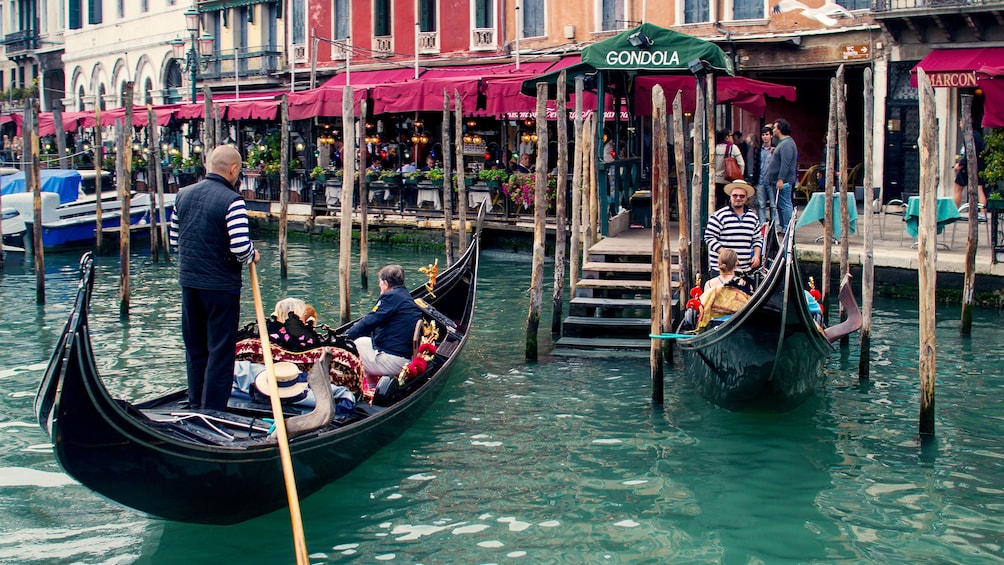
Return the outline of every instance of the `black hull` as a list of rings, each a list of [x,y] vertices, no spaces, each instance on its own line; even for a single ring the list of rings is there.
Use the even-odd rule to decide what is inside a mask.
[[[686,372],[704,398],[716,405],[729,410],[766,408],[784,410],[795,407],[809,397],[824,380],[824,364],[832,349],[830,342],[812,318],[804,298],[798,264],[794,253],[792,237],[788,236],[781,243],[781,247],[767,275],[747,305],[721,325],[691,338],[678,340]]]
[[[152,411],[174,405],[186,395],[183,391],[136,405],[110,397],[97,372],[88,332],[87,313],[93,277],[88,256],[84,259],[77,303],[41,384],[34,404],[39,423],[51,435],[57,460],[67,473],[97,494],[153,516],[182,522],[232,524],[287,507],[279,450],[274,441],[261,437],[241,441],[239,436],[228,445],[211,445],[173,423],[156,422],[147,417]],[[446,381],[448,371],[466,341],[474,308],[480,239],[476,234],[466,255],[440,275],[434,298],[422,289],[413,291],[458,326],[445,338],[425,374],[409,385],[409,395],[386,407],[359,404],[359,417],[348,423],[330,425],[289,440],[298,493],[301,500],[344,475],[409,428],[434,401]]]

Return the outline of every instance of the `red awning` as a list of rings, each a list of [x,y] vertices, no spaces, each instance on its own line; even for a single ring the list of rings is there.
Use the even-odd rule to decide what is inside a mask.
[[[229,120],[275,120],[278,114],[279,100],[261,100],[239,101],[227,101],[224,105],[226,109],[226,118]]]
[[[347,77],[352,86],[362,86],[404,82],[414,78],[415,72],[413,68],[393,68],[393,69],[362,71],[353,71],[347,74],[343,72],[333,77],[323,84],[321,88],[340,87],[345,86]]]
[[[766,109],[765,96],[781,98],[791,101],[796,100],[796,91],[794,87],[761,81],[744,77],[726,76],[716,78],[716,99],[718,103],[730,103],[757,116],[763,116]],[[684,112],[694,112],[696,96],[695,92],[696,84],[695,77],[690,75],[650,75],[637,77],[635,81],[635,112],[640,115],[650,115],[652,111],[651,101],[652,89],[657,83],[663,87],[667,100],[667,106],[671,105],[677,91],[682,92],[681,101]]]
[[[917,68],[922,68],[926,72],[933,87],[962,88],[975,88],[978,82],[977,71],[983,67],[1004,67],[1004,48],[966,48],[962,49],[934,49],[911,70],[911,86],[917,87]]]
[[[289,97],[289,120],[295,120],[307,119],[320,116],[333,117],[342,117],[342,110],[344,86],[338,87],[321,87],[316,89],[299,92]],[[361,111],[361,101],[366,98],[368,91],[364,88],[356,89],[353,84],[353,112],[357,117]]]
[[[424,76],[421,80],[398,84],[374,86],[371,90],[374,114],[421,111],[442,111],[444,104],[444,91],[453,100],[455,91],[460,93],[464,115],[472,115],[476,107],[480,77],[433,78],[428,80]]]

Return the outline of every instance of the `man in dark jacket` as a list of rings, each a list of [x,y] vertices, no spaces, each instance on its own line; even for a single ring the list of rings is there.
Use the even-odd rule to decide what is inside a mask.
[[[170,243],[179,253],[179,283],[182,288],[182,328],[185,345],[189,404],[192,409],[225,410],[230,396],[233,379],[237,333],[240,321],[240,295],[243,265],[258,262],[260,257],[250,238],[245,202],[240,195],[236,183],[242,167],[241,155],[231,146],[220,146],[213,151],[208,162],[209,171],[204,180],[181,189],[176,198],[170,226]]]
[[[400,265],[386,265],[379,271],[378,282],[381,294],[372,311],[355,323],[346,333],[347,337],[354,339],[365,373],[374,376],[398,375],[403,367],[411,361],[414,331],[417,323],[422,316],[421,310],[405,287],[404,271]]]

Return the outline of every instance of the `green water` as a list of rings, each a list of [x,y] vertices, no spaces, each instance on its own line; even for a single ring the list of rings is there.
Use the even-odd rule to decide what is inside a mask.
[[[870,383],[857,382],[857,345],[830,357],[827,384],[812,401],[786,414],[733,414],[709,406],[683,381],[681,367],[668,367],[664,406],[651,405],[648,362],[630,359],[592,360],[543,357],[537,364],[522,361],[530,267],[528,256],[488,251],[483,254],[475,329],[436,406],[399,440],[301,505],[311,563],[987,563],[1004,561],[1004,454],[999,437],[1004,409],[1004,366],[997,348],[1004,342],[1004,317],[997,311],[977,311],[972,340],[957,337],[958,307],[938,307],[937,444],[921,449],[918,439],[917,305],[903,301],[877,302],[873,342],[874,373]],[[33,395],[76,288],[76,256],[50,254],[47,258],[47,306],[35,306],[33,273],[9,266],[0,283],[0,342],[6,352],[0,387],[0,563],[293,563],[288,512],[279,512],[232,527],[197,526],[153,520],[97,497],[62,474],[32,413]],[[116,257],[100,258],[91,321],[99,367],[112,393],[134,400],[182,387],[184,376],[176,270],[138,255],[132,261],[132,312],[125,322],[118,317]],[[314,303],[323,319],[337,312],[337,248],[318,243],[291,243],[289,280],[279,281],[275,245],[266,243],[261,271],[266,304],[290,294]],[[388,261],[401,262],[417,283],[417,267],[433,262],[435,251],[373,249],[371,273]],[[353,290],[354,316],[372,304],[377,288]],[[254,311],[247,291],[243,310],[250,321]]]

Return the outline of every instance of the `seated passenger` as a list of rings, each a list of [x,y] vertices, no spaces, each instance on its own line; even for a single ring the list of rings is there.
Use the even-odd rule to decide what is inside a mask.
[[[321,338],[314,328],[316,321],[316,310],[302,300],[294,298],[286,298],[277,302],[274,310],[266,325],[270,339],[277,345],[291,351],[303,351],[317,347],[321,345]]]
[[[417,322],[422,318],[422,311],[405,287],[404,270],[400,265],[386,265],[379,271],[378,282],[381,294],[372,311],[355,323],[346,333],[347,337],[354,340],[365,374],[373,376],[398,375],[403,367],[411,361],[414,332]]]
[[[747,303],[752,292],[752,288],[746,280],[735,275],[735,271],[738,260],[738,256],[734,250],[727,248],[722,248],[718,257],[720,275],[708,281],[701,296],[702,305],[696,331],[700,331],[707,327],[712,320],[726,316],[730,316]]]

